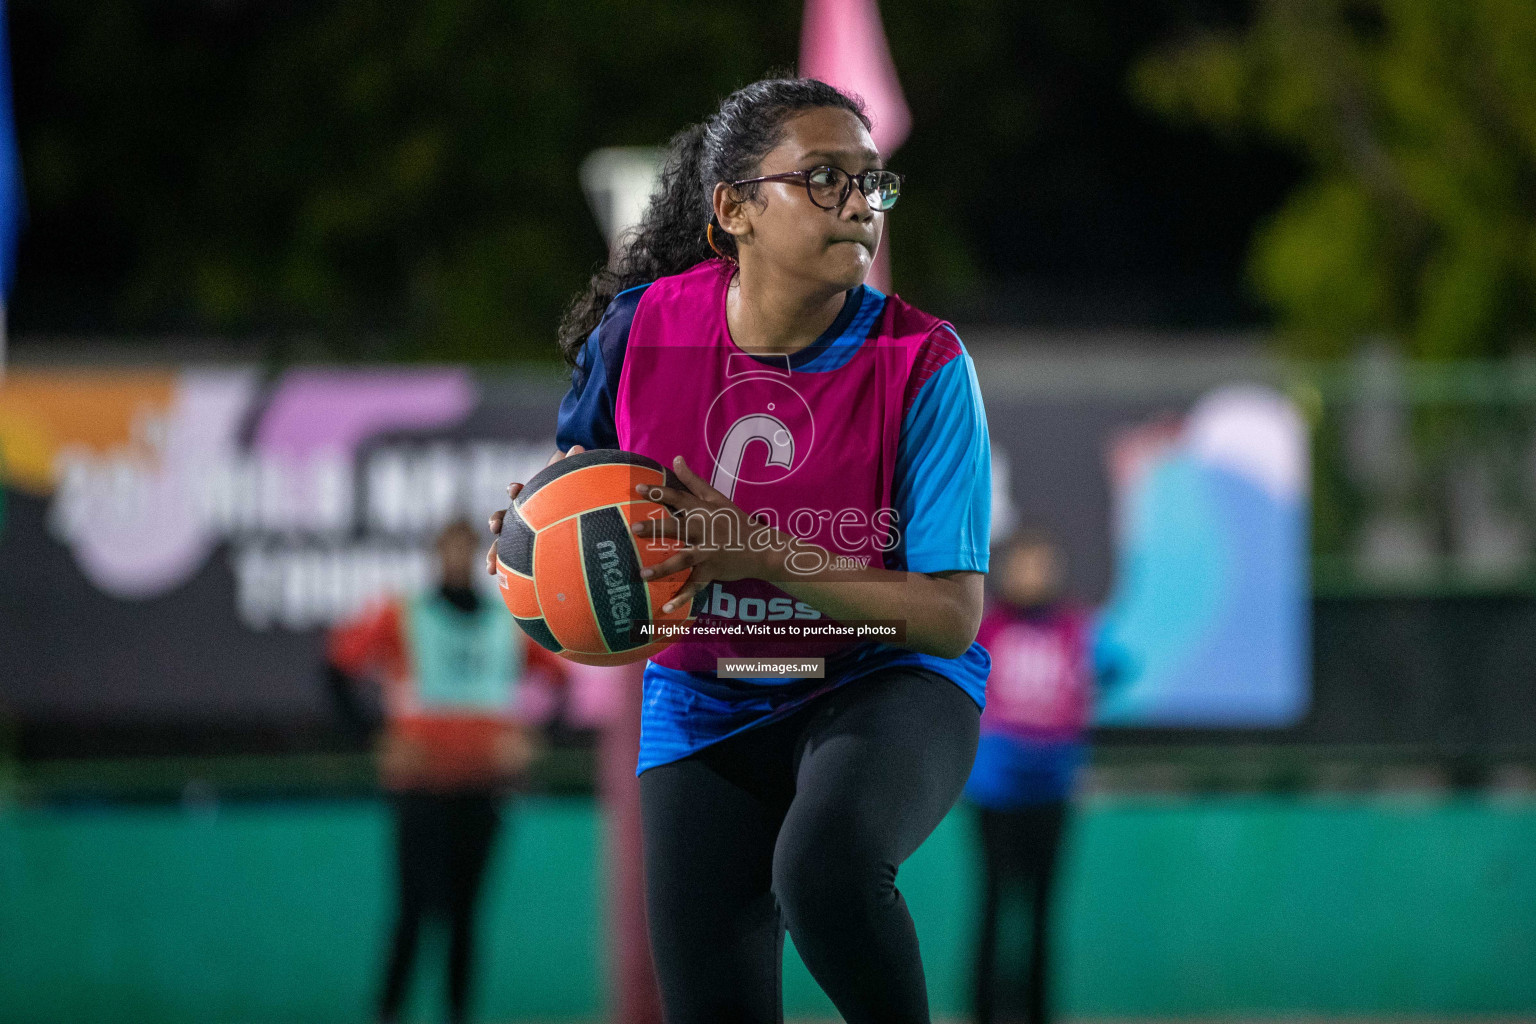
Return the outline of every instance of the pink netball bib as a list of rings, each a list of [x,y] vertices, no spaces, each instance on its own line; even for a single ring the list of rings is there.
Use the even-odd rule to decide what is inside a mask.
[[[1086,728],[1091,714],[1092,674],[1086,615],[1074,609],[1055,611],[1037,617],[1013,615],[1000,607],[986,614],[977,639],[991,654],[992,666],[987,688],[987,701],[982,728],[1041,738],[1074,738]]]
[[[731,340],[726,319],[726,295],[735,267],[717,259],[652,284],[639,301],[630,330],[615,406],[617,435],[621,448],[644,454],[669,467],[676,455],[749,513],[763,512],[777,528],[827,549],[850,564],[882,567],[901,527],[891,506],[893,476],[905,408],[925,377],[940,321],[891,296],[871,334],[836,368],[815,370],[818,358],[795,370],[786,356],[749,356]],[[747,579],[713,584],[697,622],[774,623],[827,623],[819,612],[766,581]],[[651,659],[664,667],[713,673],[719,657],[824,656],[850,644],[826,639],[787,645],[743,637],[720,641],[682,641]]]

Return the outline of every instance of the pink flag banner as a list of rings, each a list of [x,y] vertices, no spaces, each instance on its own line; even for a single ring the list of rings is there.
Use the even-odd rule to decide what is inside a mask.
[[[861,98],[873,123],[872,137],[881,154],[887,158],[900,146],[910,132],[911,116],[904,98],[884,32],[876,0],[807,0],[803,25],[799,74],[820,80]],[[891,292],[888,237],[880,248],[868,280],[871,285],[887,293]]]

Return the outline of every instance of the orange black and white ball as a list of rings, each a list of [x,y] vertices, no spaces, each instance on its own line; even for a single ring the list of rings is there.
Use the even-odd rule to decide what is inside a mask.
[[[691,623],[703,595],[688,607],[662,613],[662,605],[682,588],[690,574],[685,570],[660,579],[642,580],[640,569],[657,565],[678,551],[675,541],[634,535],[631,524],[672,513],[635,489],[640,483],[683,489],[676,477],[654,460],[632,452],[599,449],[570,455],[544,468],[525,485],[507,511],[497,546],[501,593],[517,624],[534,642],[570,660],[589,665],[616,666],[646,658],[669,645],[643,633],[644,624]]]

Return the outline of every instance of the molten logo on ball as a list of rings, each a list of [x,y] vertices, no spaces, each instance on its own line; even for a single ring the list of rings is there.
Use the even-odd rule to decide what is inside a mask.
[[[602,580],[609,603],[609,613],[616,629],[624,634],[632,633],[632,607],[633,593],[624,562],[621,558],[616,543],[611,540],[601,540],[596,546],[602,571]]]

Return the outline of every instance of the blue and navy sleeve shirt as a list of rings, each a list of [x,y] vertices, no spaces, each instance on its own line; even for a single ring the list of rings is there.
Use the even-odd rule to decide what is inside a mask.
[[[892,497],[900,528],[897,546],[886,557],[886,567],[924,573],[988,570],[991,485],[990,442],[975,366],[955,333],[945,325],[926,343],[906,392]],[[716,707],[714,725],[697,721],[702,707],[696,699],[672,700],[668,689],[708,687],[711,681],[651,663],[646,669],[646,704],[640,770],[677,759],[740,730],[786,714],[801,702],[782,700],[782,695],[733,698],[728,709]],[[631,324],[646,284],[618,293],[580,351],[570,387],[559,408],[557,447],[616,448],[615,402]],[[978,643],[956,659],[948,659],[871,642],[835,656],[826,666],[826,680],[841,683],[900,664],[929,669],[951,679],[981,706],[991,659]],[[842,367],[876,331],[887,296],[867,285],[851,290],[837,319],[813,344],[789,357],[792,370],[820,373]],[[671,720],[691,708],[686,729]]]
[[[974,365],[954,331],[945,325],[921,357],[907,398],[894,476],[892,502],[904,527],[891,561],[892,567],[927,573],[955,570],[988,571],[991,507],[991,471],[988,427]]]
[[[631,324],[641,297],[648,285],[640,285],[621,292],[612,300],[602,319],[590,334],[579,354],[572,375],[572,386],[560,405],[557,423],[557,447],[564,452],[577,443],[587,450],[618,448],[615,415],[616,396]]]

